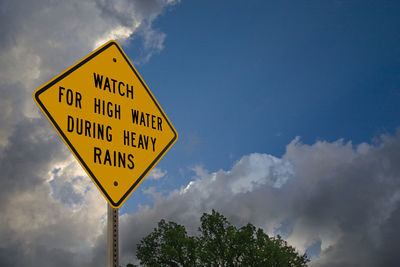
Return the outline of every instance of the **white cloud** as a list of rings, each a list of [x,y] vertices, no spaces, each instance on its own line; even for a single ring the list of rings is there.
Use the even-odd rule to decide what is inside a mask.
[[[94,49],[100,46],[110,40],[116,40],[120,39],[124,40],[128,38],[133,34],[134,30],[131,28],[129,27],[119,26],[109,32],[106,33],[98,39],[93,47],[93,49]],[[139,25],[133,27],[136,29]]]
[[[144,207],[134,214],[124,216],[121,225],[122,241],[122,254],[125,262],[133,261],[136,245],[144,235],[152,230],[158,220],[164,218],[186,225],[190,233],[195,233],[202,213],[215,209],[221,212],[238,227],[250,222],[263,228],[271,235],[280,231],[284,224],[288,242],[302,252],[315,243],[321,242],[321,256],[311,261],[311,266],[395,266],[397,262],[397,251],[391,244],[399,243],[398,226],[400,219],[400,164],[400,134],[393,136],[382,136],[381,144],[371,145],[364,143],[355,147],[340,140],[330,143],[321,140],[312,145],[304,145],[298,137],[288,145],[285,155],[281,158],[255,153],[241,158],[231,170],[211,173],[200,167],[194,168],[195,174],[193,179],[186,187],[172,192],[166,197],[159,196],[152,207]]]
[[[104,252],[94,259],[93,254],[102,251],[102,246],[97,245],[103,237],[106,202],[82,169],[70,155],[66,148],[34,103],[32,96],[35,89],[92,51],[95,46],[110,39],[116,39],[123,44],[135,37],[143,40],[143,60],[148,60],[151,55],[163,49],[164,34],[153,29],[152,23],[168,5],[175,5],[175,1],[154,0],[144,1],[139,0],[129,1],[122,0],[112,1],[105,0],[91,1],[19,1],[5,0],[0,3],[0,30],[2,34],[0,57],[0,248],[0,266],[98,266],[105,262]],[[156,176],[165,173],[160,171]]]
[[[107,204],[98,191],[83,172],[76,162],[61,146],[58,139],[53,137],[44,135],[40,127],[44,124],[40,122],[36,125],[25,124],[14,132],[15,138],[11,139],[0,161],[0,167],[2,171],[0,183],[1,187],[0,246],[0,251],[7,251],[11,252],[0,256],[0,262],[2,266],[7,266],[8,261],[18,266],[25,266],[29,261],[32,266],[71,266],[75,265],[72,258],[68,259],[71,253],[80,263],[88,263],[92,260],[91,251],[104,228],[104,218]],[[61,263],[54,257],[64,256]],[[53,255],[54,250],[59,253]],[[37,119],[32,121],[37,124]]]
[[[10,0],[1,2],[3,7],[0,11],[2,24],[2,49],[0,53],[0,79],[2,83],[2,91],[6,90],[13,85],[17,85],[18,94],[24,94],[23,100],[15,112],[19,112],[22,105],[25,116],[37,117],[37,110],[34,106],[31,95],[32,91],[56,74],[61,72],[79,59],[88,54],[95,47],[111,39],[116,39],[122,43],[133,36],[143,39],[143,58],[134,60],[139,61],[147,61],[152,55],[163,49],[163,42],[165,38],[165,34],[153,29],[152,22],[162,12],[166,5],[172,5],[176,2],[169,3],[165,1],[150,0],[146,1],[127,1],[123,0],[115,1],[100,0],[96,1],[65,1],[59,2],[37,1],[20,1],[16,3]],[[4,102],[0,106],[5,106]]]
[[[90,52],[99,43],[111,37],[123,42],[135,38],[143,38],[143,62],[163,49],[165,34],[152,27],[152,22],[168,6],[179,2],[169,0],[137,1],[15,1],[1,1],[0,16],[2,37],[0,59],[0,266],[99,266],[105,263],[104,217],[106,202],[66,149],[32,101],[33,90]],[[281,158],[255,153],[242,157],[231,170],[211,173],[197,166],[193,180],[184,188],[175,190],[166,197],[151,190],[145,191],[156,196],[154,206],[141,207],[137,213],[121,215],[121,243],[123,262],[132,261],[138,241],[153,228],[159,219],[164,218],[187,225],[189,231],[195,234],[200,214],[213,208],[220,211],[238,226],[251,222],[271,234],[287,223],[288,240],[302,250],[320,239],[322,254],[311,264],[315,266],[396,266],[398,247],[391,245],[399,243],[400,205],[400,136],[383,136],[379,145],[361,144],[356,147],[341,140],[334,142],[318,142],[312,145],[305,145],[297,138],[289,144],[285,155]],[[155,169],[151,175],[156,179],[166,175],[166,171]]]
[[[163,178],[167,173],[166,169],[165,171],[164,171],[159,168],[155,167],[156,168],[153,168],[151,172],[148,174],[147,179],[151,179],[156,180]]]
[[[279,159],[270,155],[262,154],[253,154],[243,157],[234,167],[232,171],[237,178],[231,183],[231,189],[233,193],[244,193],[253,191],[256,188],[266,184],[276,188],[280,187],[289,179],[293,176],[293,167],[289,161]]]

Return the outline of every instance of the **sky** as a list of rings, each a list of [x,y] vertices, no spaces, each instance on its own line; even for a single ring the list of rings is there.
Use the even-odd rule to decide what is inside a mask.
[[[106,201],[33,101],[33,91],[110,39],[118,41],[158,101],[179,134],[179,139],[120,209],[120,264],[137,263],[135,256],[136,246],[162,218],[185,225],[190,234],[196,234],[201,214],[215,209],[225,215],[233,225],[240,227],[250,222],[272,236],[280,234],[301,253],[306,252],[311,258],[310,266],[397,266],[400,237],[400,93],[400,4],[395,1],[203,1],[173,0],[21,1],[1,0],[0,5],[1,35],[0,72],[0,266],[103,266],[106,261]]]

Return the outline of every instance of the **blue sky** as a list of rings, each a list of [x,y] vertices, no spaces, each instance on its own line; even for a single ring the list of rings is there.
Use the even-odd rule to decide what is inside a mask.
[[[311,144],[318,140],[334,141],[341,139],[357,144],[370,141],[384,133],[394,133],[400,122],[400,96],[399,81],[400,59],[399,5],[369,1],[314,1],[293,3],[288,1],[230,1],[228,5],[225,1],[183,1],[158,18],[153,26],[166,34],[165,48],[148,62],[137,66],[138,70],[167,113],[179,133],[179,140],[159,164],[160,168],[168,171],[168,183],[147,181],[143,184],[169,190],[187,185],[191,167],[199,164],[211,171],[231,168],[235,162],[244,155],[254,152],[267,153],[279,157],[283,155],[287,144],[298,135],[305,144]],[[133,61],[139,54],[140,39],[133,38],[124,48]],[[133,205],[137,203],[133,194],[131,201]]]
[[[0,266],[103,266],[106,260],[106,201],[31,98],[33,91],[109,40],[116,39],[131,59],[178,132],[180,138],[120,209],[120,264],[139,263],[135,256],[137,243],[155,227],[160,218],[184,224],[190,234],[195,234],[202,214],[215,209],[225,215],[235,226],[240,227],[250,222],[270,235],[280,234],[301,253],[306,252],[312,257],[310,267],[341,266],[397,266],[399,237],[400,211],[400,51],[400,3],[392,1],[238,1],[138,0],[52,1],[5,0],[0,3],[1,34],[0,74]]]

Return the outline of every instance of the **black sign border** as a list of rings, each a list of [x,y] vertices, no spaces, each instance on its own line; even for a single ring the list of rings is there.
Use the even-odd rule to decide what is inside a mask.
[[[81,164],[89,174],[98,187],[106,197],[113,207],[119,207],[130,194],[135,187],[139,184],[158,161],[172,145],[177,140],[177,134],[175,130],[172,126],[150,91],[137,72],[118,44],[114,41],[110,41],[105,45],[85,58],[43,87],[36,91],[34,95],[35,99],[52,123],[77,158]],[[174,134],[173,138],[148,167],[133,184],[121,198],[118,202],[114,202],[87,165],[63,132],[49,112],[43,104],[39,97],[41,93],[42,93],[63,79],[98,55],[113,45],[115,45],[121,54],[143,86],[162,115]]]

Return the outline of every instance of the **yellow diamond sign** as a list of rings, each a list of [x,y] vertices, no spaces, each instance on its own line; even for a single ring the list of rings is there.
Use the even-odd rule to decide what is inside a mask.
[[[177,133],[155,98],[117,42],[110,41],[35,91],[34,98],[39,107],[50,121],[69,148],[113,208],[119,208],[177,139]]]

